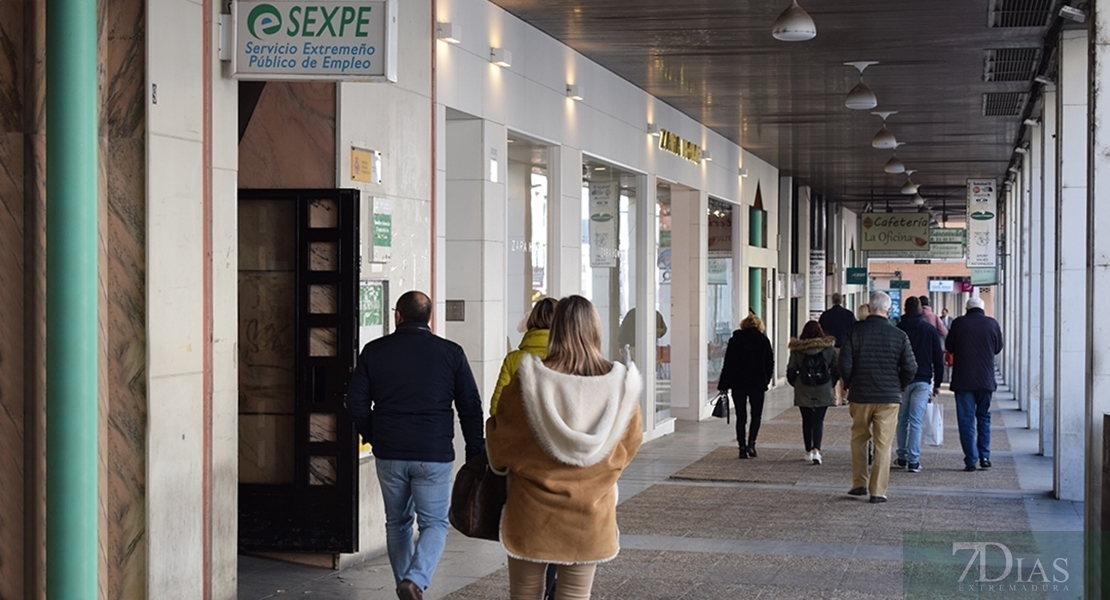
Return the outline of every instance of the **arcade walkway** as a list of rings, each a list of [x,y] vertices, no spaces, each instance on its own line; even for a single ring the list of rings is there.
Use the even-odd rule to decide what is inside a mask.
[[[940,395],[946,406],[945,446],[923,448],[923,473],[892,472],[887,504],[873,505],[845,493],[850,486],[849,439],[850,418],[846,407],[830,409],[826,420],[824,466],[812,466],[802,460],[799,417],[791,402],[791,387],[770,391],[758,445],[759,459],[737,461],[733,427],[715,419],[697,423],[679,422],[676,433],[645,445],[620,482],[622,551],[617,559],[599,567],[593,596],[600,599],[751,598],[890,598],[902,596],[902,534],[906,531],[933,530],[992,531],[1081,531],[1082,504],[1051,499],[1052,460],[1036,455],[1037,431],[1024,429],[1025,417],[1004,387],[996,393],[992,417],[992,470],[963,473],[951,392]],[[292,598],[386,600],[396,598],[386,556],[354,568],[337,572],[240,556],[239,599]],[[424,596],[429,600],[485,600],[509,597],[504,552],[497,543],[470,540],[452,531],[432,588]]]

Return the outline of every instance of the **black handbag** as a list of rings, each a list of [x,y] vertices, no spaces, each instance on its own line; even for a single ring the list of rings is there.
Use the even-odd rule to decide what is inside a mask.
[[[495,473],[489,466],[487,454],[483,452],[477,454],[466,462],[457,474],[452,490],[449,521],[457,530],[468,537],[495,541],[499,541],[499,533],[501,516],[507,497],[506,477]]]
[[[712,413],[713,417],[726,419],[726,423],[730,423],[730,408],[728,394],[724,391],[720,391],[717,395]]]

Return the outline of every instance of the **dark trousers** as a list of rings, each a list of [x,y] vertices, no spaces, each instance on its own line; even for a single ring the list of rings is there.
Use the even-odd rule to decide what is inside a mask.
[[[733,389],[732,394],[736,416],[736,422],[737,440],[740,447],[754,446],[760,428],[762,417],[765,394],[764,390],[754,391],[745,391]],[[748,419],[747,410],[748,402],[751,406],[751,425],[746,438],[745,431]]]
[[[806,452],[816,449],[820,449],[822,444],[823,428],[823,424],[828,406],[822,406],[820,407],[799,407],[802,418],[802,431]]]

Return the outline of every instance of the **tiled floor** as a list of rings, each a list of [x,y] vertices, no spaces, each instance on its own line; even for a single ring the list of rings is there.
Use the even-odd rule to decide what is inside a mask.
[[[598,568],[593,597],[617,599],[730,598],[883,598],[902,597],[902,533],[921,530],[1018,531],[1076,531],[1082,528],[1082,504],[1051,499],[1051,460],[1037,455],[1037,432],[1024,429],[1024,416],[1003,390],[995,395],[991,472],[963,473],[951,394],[943,393],[948,427],[944,446],[923,448],[924,473],[892,472],[888,503],[876,506],[844,494],[850,484],[847,408],[832,408],[826,425],[825,464],[817,467],[801,461],[800,420],[793,406],[790,387],[769,391],[758,459],[735,460],[735,428],[716,419],[697,423],[679,422],[675,434],[645,445],[620,481],[621,555]],[[244,600],[295,597],[386,600],[396,598],[388,562],[384,556],[340,572],[293,565],[240,556],[239,597]],[[453,531],[426,599],[462,600],[508,598],[505,553],[498,543],[470,540]],[[681,471],[683,479],[670,478]]]

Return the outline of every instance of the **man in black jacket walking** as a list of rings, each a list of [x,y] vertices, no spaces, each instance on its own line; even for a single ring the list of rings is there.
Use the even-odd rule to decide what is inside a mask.
[[[848,388],[850,413],[853,419],[851,432],[852,486],[848,495],[861,496],[870,493],[870,503],[887,502],[886,492],[889,476],[891,446],[895,433],[898,412],[904,390],[917,372],[917,364],[909,341],[905,333],[891,325],[888,319],[891,306],[891,297],[883,292],[877,292],[870,297],[870,316],[856,324],[849,333],[839,355],[840,372]],[[867,446],[869,439],[874,441],[874,458],[870,473],[867,464]]]
[[[985,315],[982,298],[974,297],[967,300],[967,311],[965,315],[954,320],[946,340],[946,348],[953,356],[952,379],[949,387],[954,392],[961,446],[964,453],[965,471],[976,471],[976,460],[980,469],[990,468],[990,407],[993,392],[996,388],[994,357],[1002,350],[1003,342],[1001,330],[996,320]]]
[[[926,321],[919,298],[911,296],[906,300],[904,314],[898,326],[908,336],[918,367],[912,382],[906,387],[903,400],[898,414],[897,433],[896,468],[906,468],[912,473],[921,472],[920,455],[922,428],[922,420],[931,396],[938,395],[943,375],[943,345],[938,330]]]
[[[819,323],[825,334],[835,338],[835,347],[839,350],[843,345],[845,336],[856,321],[855,314],[842,306],[843,298],[840,293],[834,293],[831,298],[833,306],[823,312],[819,318]],[[843,378],[833,387],[836,405],[841,405],[847,402],[846,396],[847,394]]]
[[[454,454],[454,407],[458,410],[468,458],[484,451],[482,402],[464,351],[458,344],[434,335],[429,327],[432,305],[427,295],[414,290],[400,296],[394,310],[395,332],[367,344],[361,351],[345,402],[363,439],[372,446],[386,515],[387,551],[401,600],[421,600],[443,551],[447,533]],[[420,532],[414,544],[412,527],[414,516]]]

